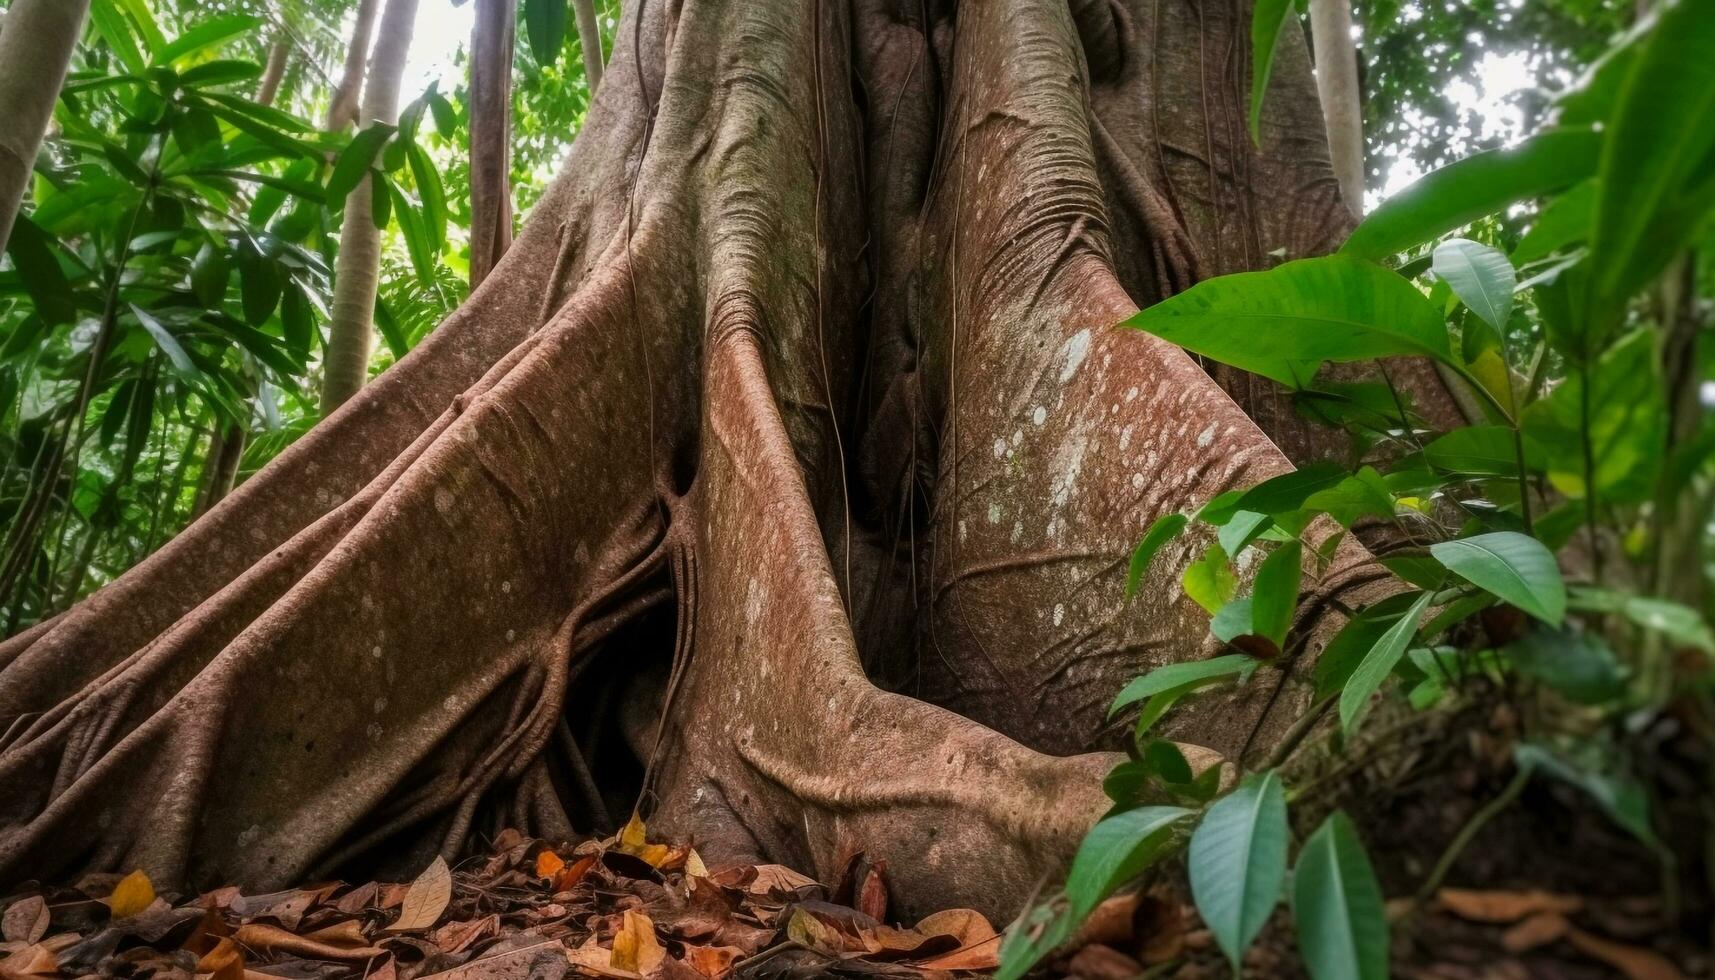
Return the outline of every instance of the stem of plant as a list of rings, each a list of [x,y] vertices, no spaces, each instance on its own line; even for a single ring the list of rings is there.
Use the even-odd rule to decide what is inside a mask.
[[[1414,898],[1414,907],[1421,907],[1437,892],[1450,869],[1464,850],[1487,823],[1513,803],[1528,783],[1531,773],[1529,768],[1521,766],[1501,793],[1473,815],[1446,848]]]

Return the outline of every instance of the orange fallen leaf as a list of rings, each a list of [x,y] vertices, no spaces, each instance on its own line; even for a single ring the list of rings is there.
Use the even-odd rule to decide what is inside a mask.
[[[0,976],[27,975],[52,975],[58,973],[59,969],[57,954],[46,945],[37,943],[19,950],[0,960]]]
[[[666,954],[656,937],[652,920],[647,916],[633,909],[626,909],[624,915],[622,928],[614,936],[610,964],[614,969],[630,971],[639,974],[648,974],[659,966]]]
[[[582,881],[594,865],[597,859],[596,854],[586,854],[570,864],[563,867],[556,874],[550,887],[555,894],[569,891]]]
[[[51,917],[44,899],[39,895],[33,895],[10,904],[0,919],[0,936],[8,942],[20,942],[28,945],[38,942],[46,932]]]
[[[1502,936],[1502,945],[1509,952],[1517,954],[1551,943],[1565,936],[1570,928],[1568,920],[1561,914],[1554,912],[1538,912],[1508,929]]]
[[[264,923],[248,923],[238,927],[232,939],[244,947],[258,951],[291,953],[305,958],[341,961],[366,960],[386,953],[383,949],[365,946],[355,947],[336,945],[292,933],[273,925]]]
[[[558,871],[565,867],[565,861],[556,853],[552,850],[545,850],[538,854],[536,861],[536,877],[552,879]]]
[[[730,970],[734,962],[744,955],[744,950],[734,946],[701,946],[686,944],[685,962],[693,969],[704,976],[711,978],[725,976]]]
[[[1581,952],[1604,962],[1626,976],[1630,980],[1684,980],[1684,974],[1663,956],[1650,950],[1605,939],[1574,928],[1567,931],[1566,938]]]
[[[368,945],[368,938],[364,935],[361,920],[351,919],[306,933],[303,938],[336,946],[358,947]]]
[[[450,900],[452,886],[451,873],[444,859],[437,855],[434,861],[411,885],[404,898],[399,918],[387,927],[388,931],[405,931],[431,928],[438,921]]]
[[[637,851],[637,856],[655,868],[662,868],[673,854],[673,849],[664,844],[646,844]]]
[[[121,880],[115,887],[108,899],[112,919],[121,919],[136,915],[147,909],[155,900],[156,894],[151,882],[147,875],[140,869],[134,871]]]
[[[989,970],[998,967],[1001,937],[997,935],[932,958],[916,961],[915,965],[926,970],[958,971],[963,970]]]
[[[1584,903],[1580,897],[1537,890],[1522,891],[1478,890],[1443,888],[1437,894],[1437,901],[1454,914],[1471,921],[1502,924],[1516,922],[1534,914],[1545,912],[1571,914],[1581,909]]]
[[[197,974],[212,974],[211,980],[245,980],[245,964],[242,950],[232,939],[222,938],[211,950],[200,958],[197,964]]]

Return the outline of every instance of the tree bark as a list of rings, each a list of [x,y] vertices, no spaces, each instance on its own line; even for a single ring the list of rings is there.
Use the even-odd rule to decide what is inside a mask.
[[[353,27],[340,79],[330,99],[326,128],[333,132],[340,132],[353,123],[357,118],[372,34],[377,13],[380,8],[380,0],[359,0],[355,13]]]
[[[30,181],[36,157],[51,117],[88,9],[88,0],[14,0],[8,11],[4,28],[0,33],[0,252],[3,252]]]
[[[247,435],[243,428],[234,423],[215,430],[206,456],[197,496],[192,508],[191,519],[195,520],[224,498],[233,490]]]
[[[1310,0],[1310,17],[1315,59],[1315,77],[1329,143],[1333,168],[1343,199],[1354,216],[1361,216],[1364,209],[1365,172],[1361,90],[1358,82],[1357,54],[1353,39],[1350,0]]]
[[[288,39],[282,31],[270,46],[268,57],[263,73],[259,81],[255,99],[258,104],[265,106],[274,105],[286,70],[291,48]]]
[[[513,238],[510,187],[510,138],[511,78],[515,40],[516,3],[512,0],[477,0],[471,48],[470,127],[470,201],[471,205],[470,278],[472,289],[479,285],[510,246]]]
[[[610,71],[556,181],[483,286],[418,348],[160,551],[52,623],[0,646],[0,881],[143,866],[157,883],[274,885],[325,872],[405,873],[497,826],[591,829],[599,813],[561,777],[599,741],[609,801],[651,800],[654,827],[693,838],[708,862],[768,857],[833,877],[855,850],[887,862],[899,914],[963,904],[1004,916],[1069,859],[1079,835],[1106,806],[1099,780],[1122,736],[1106,727],[1105,705],[1136,672],[1213,652],[1206,616],[1175,585],[1191,539],[1168,546],[1133,603],[1123,600],[1128,552],[1151,521],[1288,468],[1329,448],[1328,437],[1298,432],[1266,389],[1218,384],[1181,350],[1113,323],[1204,276],[1331,249],[1351,226],[1327,162],[1304,44],[1282,44],[1259,147],[1246,129],[1248,8],[1223,2],[1000,0],[968,3],[649,0],[626,8]],[[1308,696],[1304,667],[1351,607],[1390,590],[1350,538],[1302,602],[1307,657],[1178,711],[1169,731],[1204,757],[1268,745]]]
[[[373,313],[378,287],[381,235],[373,220],[372,181],[367,175],[347,198],[341,228],[321,394],[321,407],[325,416],[340,406],[365,384],[373,342]],[[416,0],[387,0],[364,88],[360,125],[397,122],[400,85],[408,54],[418,4]]]
[[[601,35],[595,11],[593,0],[572,0],[587,82],[592,97],[600,85],[604,66]]]

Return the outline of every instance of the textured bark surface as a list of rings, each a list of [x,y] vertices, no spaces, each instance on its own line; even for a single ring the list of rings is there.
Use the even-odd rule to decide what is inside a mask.
[[[651,0],[628,7],[606,78],[561,175],[496,270],[424,344],[162,550],[59,619],[0,644],[0,880],[142,866],[159,882],[273,884],[362,863],[411,867],[506,823],[555,837],[627,810],[639,792],[661,831],[692,836],[708,861],[764,856],[832,876],[854,850],[886,862],[901,912],[963,904],[1004,915],[1064,862],[1101,808],[1105,704],[1135,672],[1210,652],[1206,620],[1175,584],[1189,541],[1171,547],[1129,608],[1121,599],[1129,547],[1154,518],[1289,468],[1288,457],[1335,451],[1261,385],[1230,377],[1231,396],[1180,350],[1112,324],[1202,277],[1330,248],[1349,222],[1332,176],[1302,37],[1282,44],[1259,150],[1245,134],[1248,4],[1223,0],[751,1]],[[1293,680],[1279,699],[1263,684],[1194,704],[1174,719],[1178,738],[1229,754],[1271,731],[1303,694]],[[1354,570],[1325,578],[1329,593],[1378,588]],[[1314,596],[1305,604],[1312,636],[1339,625]],[[1353,569],[1365,556],[1347,543],[1337,564]]]
[[[511,82],[516,30],[516,3],[511,0],[476,0],[471,44],[470,121],[470,282],[473,287],[480,285],[513,241],[513,213],[510,194]]]
[[[33,166],[88,9],[88,0],[14,0],[0,29],[0,251],[4,250],[32,172]]]
[[[359,108],[368,55],[376,17],[380,6],[380,0],[358,0],[352,30],[340,79],[330,99],[326,128],[334,132],[342,131],[356,120]]]

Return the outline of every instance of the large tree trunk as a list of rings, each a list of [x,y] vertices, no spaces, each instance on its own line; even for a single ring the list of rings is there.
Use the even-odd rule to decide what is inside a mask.
[[[1103,802],[1104,705],[1133,673],[1211,650],[1206,618],[1176,587],[1177,544],[1129,607],[1121,600],[1127,552],[1149,522],[1290,466],[1270,434],[1302,454],[1330,452],[1334,441],[1291,425],[1272,394],[1237,383],[1235,401],[1179,349],[1111,324],[1202,276],[1331,248],[1350,223],[1328,164],[1303,40],[1282,43],[1259,150],[1245,132],[1248,7],[1223,1],[993,0],[957,5],[899,0],[650,1],[627,9],[610,71],[560,176],[493,275],[417,349],[157,554],[65,615],[0,647],[0,881],[141,866],[162,883],[272,885],[369,861],[412,865],[505,822],[556,837],[597,820],[568,775],[588,761],[621,813],[646,784],[658,827],[694,837],[707,861],[768,856],[832,876],[854,850],[887,862],[902,912],[957,903],[1005,913],[1064,862]],[[1176,738],[1234,754],[1259,726],[1264,743],[1304,696],[1301,661],[1277,700],[1263,683],[1195,703],[1175,718]],[[1349,540],[1304,608],[1313,637],[1339,626],[1335,605],[1384,589]]]
[[[0,31],[0,252],[4,251],[33,170],[34,164],[88,9],[88,0],[13,0]]]
[[[340,79],[330,99],[326,128],[333,132],[342,131],[357,119],[365,72],[376,15],[380,7],[380,0],[359,0],[354,16],[353,27]]]
[[[374,223],[373,180],[367,174],[348,196],[342,220],[327,343],[322,369],[321,409],[325,415],[344,403],[365,384],[373,342],[373,319],[380,265],[381,232]],[[397,122],[400,87],[410,45],[419,0],[387,0],[364,88],[360,125]]]
[[[470,204],[471,210],[470,281],[473,288],[481,283],[513,241],[510,187],[510,136],[511,78],[515,40],[516,3],[512,0],[477,0],[471,45],[470,124]]]

